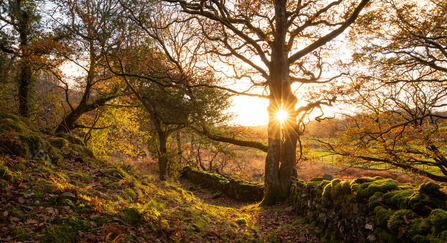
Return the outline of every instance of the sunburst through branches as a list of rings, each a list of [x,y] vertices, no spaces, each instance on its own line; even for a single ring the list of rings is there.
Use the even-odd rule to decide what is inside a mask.
[[[282,124],[287,118],[288,116],[287,112],[283,110],[278,110],[280,111],[277,111],[276,115],[276,119]]]

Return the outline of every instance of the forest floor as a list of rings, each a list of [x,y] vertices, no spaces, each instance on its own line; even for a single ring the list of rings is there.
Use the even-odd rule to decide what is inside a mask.
[[[30,161],[22,174],[20,180],[0,188],[0,242],[155,242],[320,242],[315,234],[318,230],[304,224],[294,223],[299,221],[292,208],[286,202],[270,207],[261,207],[257,204],[250,204],[234,201],[224,196],[218,199],[211,199],[211,192],[205,189],[192,193],[187,190],[193,185],[181,179],[180,184],[163,182],[151,176],[141,176],[144,172],[130,167],[124,163],[118,164],[98,163],[93,160],[66,156],[64,166],[58,167],[43,161]],[[11,157],[4,157],[11,163],[15,163]]]
[[[86,147],[65,142],[62,148],[52,147],[54,153],[61,155],[62,160],[56,164],[40,159],[26,159],[7,152],[0,153],[0,242],[31,242],[54,243],[85,242],[154,242],[158,243],[175,242],[321,242],[315,236],[319,230],[301,222],[287,202],[269,207],[261,207],[257,204],[244,204],[224,197],[212,199],[208,190],[200,188],[192,193],[189,189],[193,186],[184,180],[164,182],[159,180],[151,173],[128,163],[96,159],[86,155]],[[0,135],[1,145],[10,147],[23,144],[18,135],[12,132]],[[44,140],[54,138],[53,136],[26,131]]]
[[[176,182],[180,187],[186,191],[192,191],[195,197],[201,200],[202,203],[220,207],[231,208],[251,216],[260,232],[260,236],[259,240],[262,242],[302,242],[317,243],[321,241],[316,236],[317,228],[313,228],[306,224],[299,223],[301,220],[294,211],[294,209],[287,200],[270,207],[260,207],[258,203],[241,202],[230,198],[224,195],[217,198],[213,198],[216,192],[208,188],[203,188],[183,178],[179,178]],[[151,174],[155,177],[154,170],[154,164],[137,164],[135,166],[145,173]],[[212,242],[220,242],[218,241],[209,241]]]

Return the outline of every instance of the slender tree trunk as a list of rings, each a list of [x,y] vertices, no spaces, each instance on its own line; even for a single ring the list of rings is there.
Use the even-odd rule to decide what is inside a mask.
[[[178,130],[176,135],[177,147],[177,159],[178,165],[181,165],[182,163],[182,154],[181,141],[181,137],[180,130]]]
[[[158,130],[157,131],[159,139],[159,149],[158,153],[159,159],[158,157],[159,167],[159,178],[162,182],[167,180],[167,167],[168,163],[167,148],[167,140],[168,136],[166,132],[161,129],[161,127],[156,129]]]
[[[19,114],[24,117],[28,117],[30,116],[29,111],[29,94],[31,83],[32,72],[31,68],[29,64],[25,63],[26,62],[25,60],[23,64],[22,62],[22,66],[20,71],[19,82],[18,95],[19,93]]]
[[[19,78],[19,86],[18,90],[19,100],[19,114],[24,117],[29,117],[29,92],[31,83],[32,71],[30,60],[30,55],[28,50],[30,29],[30,18],[28,13],[20,7],[20,2],[18,2],[19,8],[18,29],[20,41],[19,45],[21,54],[21,64]]]

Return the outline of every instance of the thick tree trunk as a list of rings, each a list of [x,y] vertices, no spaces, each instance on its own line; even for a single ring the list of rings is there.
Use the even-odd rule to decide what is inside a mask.
[[[283,149],[281,159],[281,163],[279,171],[279,175],[282,187],[283,187],[287,196],[290,194],[291,177],[297,177],[296,162],[296,150],[298,134],[299,131],[296,127],[296,117],[292,117],[285,122],[284,121],[283,145]]]
[[[270,104],[268,108],[269,117],[268,128],[268,137],[269,149],[266,157],[265,164],[264,196],[263,205],[272,205],[276,202],[285,199],[286,195],[284,190],[279,179],[279,175],[278,171],[279,167],[281,152],[281,140],[279,128],[279,124],[276,120],[276,106],[274,101],[270,100]]]
[[[289,172],[285,171],[291,166],[287,162],[287,166],[283,165],[284,174],[281,181],[280,176],[279,169],[281,157],[284,154],[281,136],[280,123],[276,118],[276,114],[282,107],[287,98],[288,93],[284,93],[290,90],[289,69],[289,63],[285,52],[286,22],[286,0],[275,0],[275,25],[276,29],[272,46],[272,53],[269,79],[270,97],[268,110],[269,116],[268,130],[269,140],[269,149],[266,157],[265,166],[265,186],[264,199],[262,204],[267,205],[271,205],[278,201],[284,200],[288,193],[288,188],[282,184],[288,185],[287,178],[290,180]],[[291,152],[287,152],[285,155],[290,156]],[[292,146],[287,146],[288,150]]]

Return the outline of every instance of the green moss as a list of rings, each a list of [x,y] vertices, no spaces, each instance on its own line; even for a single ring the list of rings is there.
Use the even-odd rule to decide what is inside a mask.
[[[331,196],[334,200],[341,196],[343,196],[342,186],[340,184],[341,181],[339,179],[335,179],[331,181],[331,190],[330,192]]]
[[[351,188],[350,184],[351,182],[350,180],[347,180],[340,182],[342,193],[346,195],[349,194],[351,194]]]
[[[293,222],[292,225],[293,226],[306,223],[306,219],[304,218],[299,218],[299,219]]]
[[[136,200],[137,199],[137,195],[133,189],[131,188],[126,188],[122,190],[133,200]]]
[[[398,190],[386,193],[383,198],[385,204],[394,207],[401,209],[405,209],[407,207],[407,203],[406,202],[408,197],[410,197],[415,191],[415,189],[408,189],[406,190]]]
[[[432,209],[436,208],[447,209],[447,205],[446,202],[447,198],[447,194],[439,190],[440,189],[440,185],[432,182],[428,182],[419,186],[419,191],[413,191],[413,194],[406,198],[405,202],[407,206],[415,211],[424,215],[428,215]]]
[[[417,235],[412,238],[413,242],[422,243],[427,243],[431,242],[426,238],[428,237],[421,235]]]
[[[247,223],[246,219],[244,218],[239,218],[234,221],[239,225],[246,225]]]
[[[7,133],[13,131],[18,133],[22,133],[26,131],[27,129],[25,124],[17,118],[17,120],[12,118],[1,118],[0,116],[0,133]]]
[[[380,242],[392,243],[396,243],[400,242],[397,237],[398,235],[390,232],[386,229],[380,228],[378,228],[374,230],[374,234],[381,240]]]
[[[15,181],[18,178],[19,174],[17,173],[12,172],[6,165],[0,165],[0,179],[2,179],[11,182]]]
[[[61,132],[63,133],[58,133],[57,136],[61,138],[63,138],[69,141],[70,143],[84,146],[85,145],[81,139],[80,139],[75,135],[67,133]]]
[[[134,207],[126,207],[128,208],[124,208],[121,212],[118,213],[119,218],[124,222],[129,225],[136,227],[140,226],[141,223],[144,218],[144,214],[142,210]]]
[[[380,226],[385,227],[387,227],[388,221],[395,212],[394,210],[389,210],[387,209],[382,206],[379,206],[375,207],[374,211],[376,215],[376,217]]]
[[[445,230],[447,230],[447,214],[444,210],[440,209],[435,209],[433,210],[432,210],[428,218],[429,218],[430,222],[433,227],[432,226],[432,231],[434,234],[438,234]]]
[[[118,178],[121,179],[125,178],[127,174],[120,168],[112,168],[107,171],[108,172],[106,173],[110,175]]]
[[[430,213],[429,217],[431,224],[436,225],[442,225],[447,224],[447,214],[444,210],[440,209],[435,209]]]
[[[7,187],[5,186],[9,185],[10,182],[6,181],[8,180],[0,179],[0,188]]]
[[[444,231],[440,234],[431,234],[427,236],[427,240],[431,243],[443,243],[447,242],[447,231]]]
[[[410,218],[410,213],[413,211],[406,209],[403,209],[396,211],[390,218],[388,221],[387,226],[390,231],[394,233],[399,233],[402,229],[406,229],[409,228],[409,227],[404,218],[405,217],[406,217],[408,221]]]
[[[55,137],[57,138],[51,138],[48,140],[51,145],[55,147],[60,149],[64,147],[69,146],[69,141],[67,139],[59,137]]]
[[[41,147],[42,144],[44,143],[41,137],[37,135],[21,135],[19,136],[22,143],[23,144],[27,144],[30,150],[35,150]]]
[[[323,190],[322,195],[322,202],[324,203],[328,203],[332,200],[331,196],[332,184],[330,183],[326,185]]]
[[[422,220],[419,218],[414,218],[410,220],[410,223],[408,231],[406,235],[407,235],[407,238],[411,239],[415,237],[415,236],[419,234],[420,224],[421,226]]]
[[[389,191],[398,189],[398,182],[391,179],[379,179],[382,177],[376,177],[374,178],[370,178],[371,181],[367,180],[362,184],[361,184],[357,187],[355,187],[355,190],[358,196],[366,198],[373,196],[376,192],[380,192],[384,193]],[[357,181],[360,179],[357,179],[353,181]],[[351,185],[352,187],[352,182]]]
[[[432,229],[432,227],[431,222],[429,218],[424,218],[419,225],[418,229],[418,233],[424,235],[426,235],[430,233]]]
[[[30,236],[29,232],[19,226],[20,227],[15,227],[14,229],[14,233],[15,233],[19,241],[26,241],[30,239]]]
[[[58,154],[57,154],[53,156],[52,159],[53,164],[58,165],[56,166],[60,166],[59,167],[64,165],[64,159],[62,155]]]
[[[22,163],[18,163],[13,165],[13,170],[16,171],[25,171],[26,169],[26,165]]]
[[[376,207],[381,205],[383,200],[383,193],[381,192],[375,192],[374,195],[369,198],[368,203],[368,208],[371,209],[375,209]]]
[[[58,226],[49,226],[42,232],[46,235],[43,237],[41,242],[48,243],[58,243],[73,242],[73,243],[78,241],[78,231],[89,232],[92,230],[92,226],[90,224],[87,220],[83,220],[71,215],[68,215],[68,219],[65,222]]]

